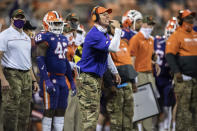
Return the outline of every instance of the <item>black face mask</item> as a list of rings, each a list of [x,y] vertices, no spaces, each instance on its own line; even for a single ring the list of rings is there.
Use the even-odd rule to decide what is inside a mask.
[[[71,20],[70,23],[71,28],[75,30],[77,30],[77,28],[79,24],[79,23],[80,22]]]

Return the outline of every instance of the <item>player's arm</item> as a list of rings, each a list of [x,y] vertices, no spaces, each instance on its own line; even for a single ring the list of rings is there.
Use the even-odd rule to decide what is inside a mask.
[[[161,74],[161,69],[158,63],[158,59],[159,61],[158,57],[160,57],[155,53],[157,52],[153,51],[151,61],[152,59],[152,65],[154,69],[155,67],[156,75],[157,76],[159,76],[160,72]]]
[[[156,62],[158,57],[158,55],[154,52],[156,51],[153,51],[151,59],[152,61],[153,66]]]
[[[44,41],[45,42],[40,42],[37,47],[36,53],[37,55],[36,59],[38,67],[40,72],[40,76],[45,82],[46,88],[48,92],[50,95],[54,95],[55,91],[56,91],[55,88],[50,79],[48,76],[48,75],[45,62],[45,58],[48,46],[48,44]]]
[[[41,77],[45,80],[48,80],[49,79],[48,74],[46,69],[45,58],[46,52],[48,47],[47,46],[43,41],[42,43],[40,43],[38,44],[36,52],[37,56],[36,58],[38,67],[40,72]]]
[[[38,44],[36,51],[36,55],[39,56],[45,56],[46,54],[46,53],[48,46],[47,42],[42,42]]]
[[[72,96],[75,96],[76,94],[76,87],[73,79],[72,72],[70,64],[67,59],[65,59],[66,63],[66,69],[67,67],[66,72],[66,74],[65,74],[67,77],[70,83],[72,91]]]

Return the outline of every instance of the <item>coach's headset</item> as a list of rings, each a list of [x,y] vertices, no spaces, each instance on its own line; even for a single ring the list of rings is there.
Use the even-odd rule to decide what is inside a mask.
[[[178,19],[178,24],[181,26],[182,25],[185,18],[183,18],[183,13],[184,11],[183,10],[179,10],[179,13],[177,17]]]
[[[98,22],[100,18],[98,12],[97,14],[97,9],[101,6],[97,6],[95,7],[94,7],[91,13],[91,17],[94,22]]]
[[[178,24],[181,26],[183,23],[183,17],[182,19],[183,11],[181,10],[179,10],[179,13],[177,19],[178,17]]]

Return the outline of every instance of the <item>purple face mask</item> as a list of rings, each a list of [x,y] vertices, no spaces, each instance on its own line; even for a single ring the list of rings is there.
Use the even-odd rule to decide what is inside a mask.
[[[14,20],[14,23],[13,23],[15,27],[19,28],[20,29],[24,26],[25,22],[24,21],[19,19],[20,20]]]

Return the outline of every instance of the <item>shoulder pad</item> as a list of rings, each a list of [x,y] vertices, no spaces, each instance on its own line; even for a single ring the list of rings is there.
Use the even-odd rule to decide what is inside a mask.
[[[42,31],[36,35],[34,39],[35,39],[35,43],[39,43],[42,42],[47,41],[48,36],[49,36],[48,32],[42,32]]]

